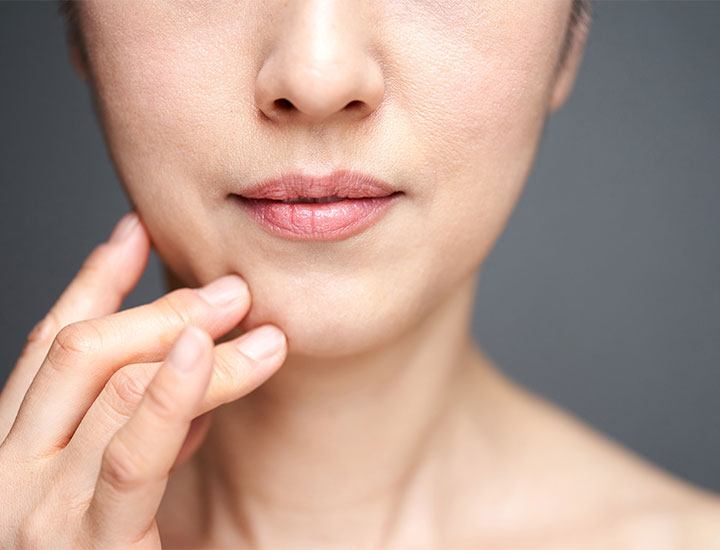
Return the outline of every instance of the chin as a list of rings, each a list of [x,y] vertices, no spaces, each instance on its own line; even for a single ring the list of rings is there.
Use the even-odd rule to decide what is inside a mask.
[[[384,308],[373,301],[343,298],[332,299],[326,293],[322,297],[303,295],[290,298],[284,295],[276,295],[276,299],[270,299],[257,290],[253,295],[253,304],[247,315],[238,326],[242,332],[266,323],[273,323],[284,331],[288,340],[288,355],[305,356],[317,358],[340,358],[359,355],[373,351],[398,338],[410,319],[405,308],[401,304],[385,302]]]

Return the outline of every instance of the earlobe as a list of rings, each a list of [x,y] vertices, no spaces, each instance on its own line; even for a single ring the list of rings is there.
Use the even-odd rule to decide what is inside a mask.
[[[82,46],[78,43],[77,39],[71,39],[68,40],[68,52],[71,63],[75,71],[82,79],[87,80],[88,78],[88,72],[87,61],[83,51]]]
[[[586,14],[577,24],[573,30],[572,42],[562,65],[559,69],[555,77],[550,98],[548,109],[549,113],[553,113],[560,109],[567,100],[573,88],[578,73],[589,31],[589,15]]]

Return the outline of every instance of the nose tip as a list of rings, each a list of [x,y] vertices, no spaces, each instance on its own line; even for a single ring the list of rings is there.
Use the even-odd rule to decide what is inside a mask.
[[[299,14],[303,17],[295,25],[290,17],[285,22],[292,27],[282,34],[284,38],[275,44],[272,53],[262,66],[256,79],[255,98],[257,107],[269,118],[277,122],[295,122],[315,123],[324,122],[337,117],[358,119],[369,115],[380,103],[384,95],[384,81],[382,72],[376,61],[361,44],[366,41],[354,39],[361,34],[356,21],[351,20],[344,24],[339,18],[320,12]]]
[[[371,68],[360,69],[351,65],[354,63],[349,60],[343,67],[329,70],[324,69],[310,70],[304,69],[296,64],[293,68],[277,69],[278,75],[271,75],[269,69],[259,76],[256,99],[259,107],[266,116],[277,121],[292,120],[317,123],[339,115],[348,118],[361,118],[373,111],[382,100],[384,93],[384,84],[378,70]]]

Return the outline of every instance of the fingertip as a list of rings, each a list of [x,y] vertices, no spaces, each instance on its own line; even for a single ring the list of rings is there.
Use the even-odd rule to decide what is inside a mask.
[[[152,239],[145,224],[136,212],[137,221],[136,232],[138,236],[140,241],[149,249],[150,248]]]
[[[127,241],[138,227],[139,221],[139,217],[133,210],[125,214],[117,223],[110,236],[108,242],[115,244]]]
[[[277,326],[273,324],[266,324],[255,328],[247,332],[238,338],[235,342],[237,349],[245,355],[254,360],[259,362],[273,357],[287,351],[287,338],[284,332]]]
[[[78,273],[55,306],[65,313],[57,315],[67,324],[76,320],[105,315],[116,312],[124,300],[138,283],[148,263],[150,255],[150,241],[144,226],[134,212],[130,212],[119,221],[109,240],[97,244],[84,261]],[[67,306],[74,312],[72,318],[64,319]]]
[[[197,325],[193,324],[189,324],[185,326],[184,330],[192,333],[194,338],[200,340],[203,347],[209,347],[213,345],[213,340],[210,334],[204,329]]]
[[[108,240],[108,244],[126,246],[133,246],[138,247],[142,250],[149,250],[151,243],[151,238],[145,225],[140,218],[137,212],[131,210],[124,215],[118,222],[112,232]]]
[[[183,332],[189,333],[195,340],[200,348],[207,351],[211,349],[214,344],[214,342],[211,336],[207,331],[200,327],[192,324],[187,324],[183,330]]]
[[[121,221],[116,228],[121,237],[111,237],[107,244],[119,246],[117,261],[118,262],[116,274],[118,287],[123,296],[130,292],[138,282],[148,263],[151,249],[151,240],[146,228],[136,213],[130,211],[123,220],[128,219],[129,229],[121,229],[125,221]]]

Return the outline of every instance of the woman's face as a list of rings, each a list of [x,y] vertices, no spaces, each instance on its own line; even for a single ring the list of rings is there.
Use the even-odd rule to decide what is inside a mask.
[[[144,0],[81,2],[80,10],[96,106],[111,156],[124,187],[151,234],[160,257],[185,285],[200,285],[226,273],[238,273],[249,283],[254,304],[240,328],[244,330],[271,321],[287,333],[290,353],[332,358],[369,350],[396,337],[416,323],[479,267],[499,236],[527,178],[547,113],[559,107],[569,92],[581,52],[578,46],[556,79],[555,71],[568,24],[571,1],[541,0],[514,2],[499,0],[301,0],[290,1]],[[384,180],[402,194],[378,222],[359,234],[335,241],[296,240],[271,234],[253,220],[232,197],[260,180],[292,171],[324,175],[337,169],[359,170]]]

